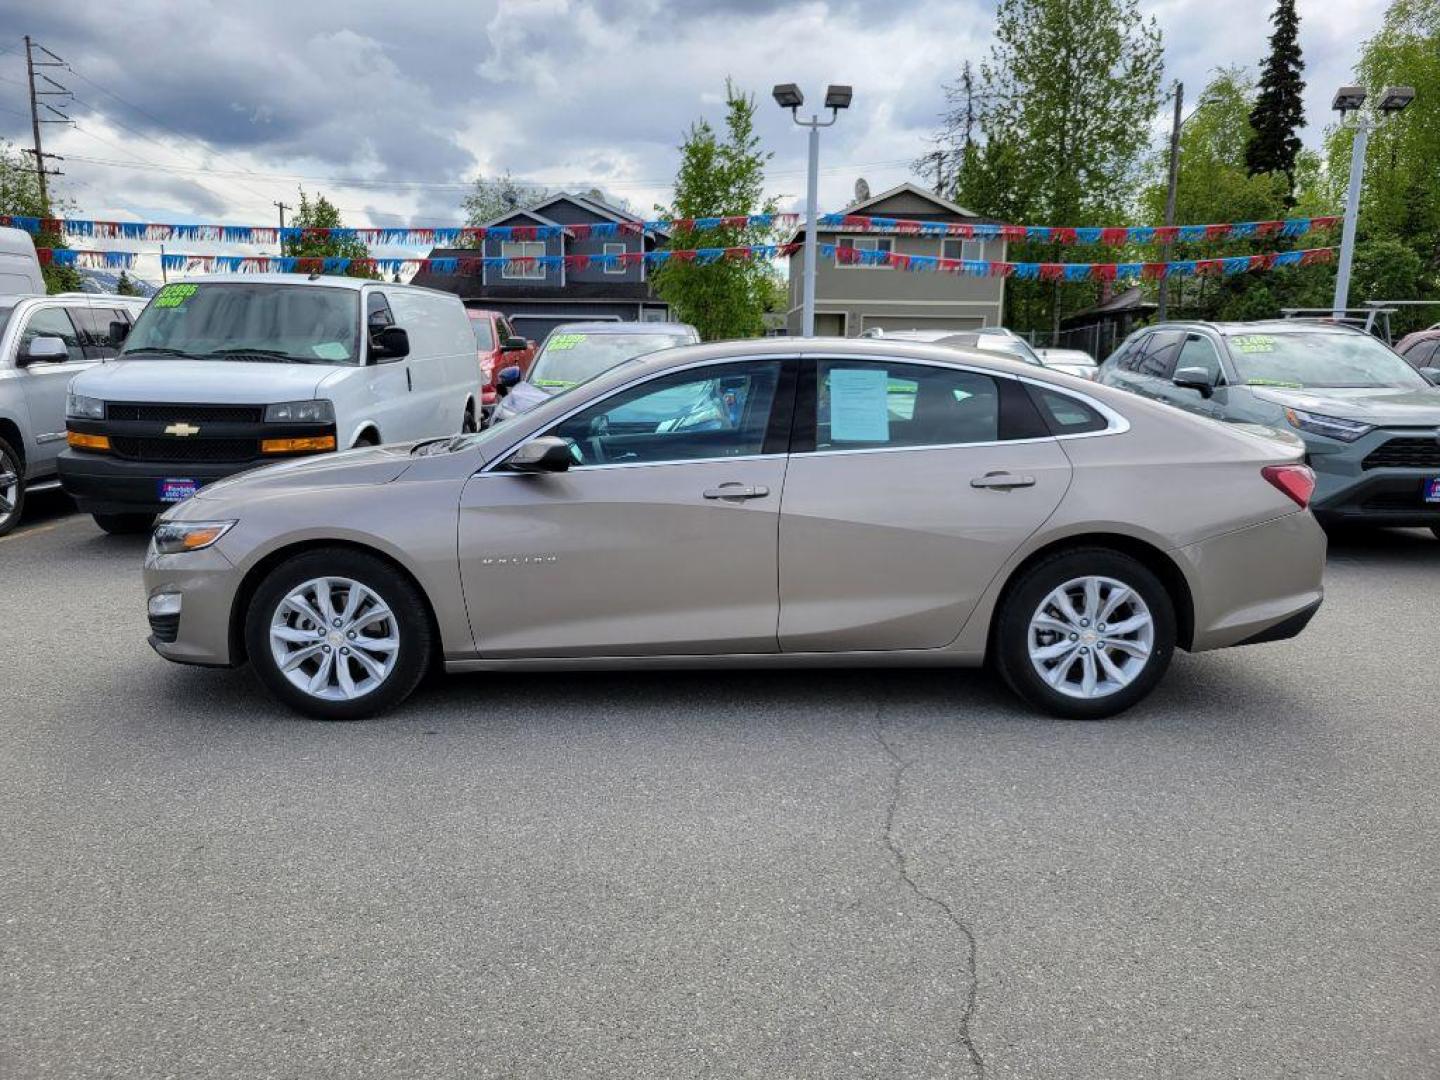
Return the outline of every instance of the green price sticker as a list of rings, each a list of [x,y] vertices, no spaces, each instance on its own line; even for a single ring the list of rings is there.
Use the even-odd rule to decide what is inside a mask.
[[[582,334],[561,334],[550,339],[546,349],[553,351],[564,351],[571,350],[584,341],[586,336]]]
[[[166,286],[154,297],[153,304],[159,308],[174,308],[180,306],[198,291],[198,286],[191,284],[171,284]]]
[[[1267,335],[1242,335],[1231,338],[1231,344],[1241,353],[1269,353],[1274,351],[1275,343],[1275,337]]]

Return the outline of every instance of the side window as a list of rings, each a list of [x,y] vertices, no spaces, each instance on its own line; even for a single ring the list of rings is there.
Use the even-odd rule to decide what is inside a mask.
[[[64,308],[56,306],[50,306],[39,309],[30,316],[20,338],[18,355],[22,356],[26,354],[33,339],[37,337],[58,337],[66,344],[69,361],[78,361],[83,359],[80,334]]]
[[[496,318],[496,327],[502,343],[511,338],[519,336],[513,328],[509,321],[503,318]]]
[[[754,455],[763,453],[780,374],[779,360],[702,367],[656,378],[612,396],[557,424],[544,434],[570,439],[576,465],[639,464]]]
[[[1217,385],[1222,381],[1222,370],[1218,354],[1210,340],[1196,334],[1188,334],[1181,349],[1174,369],[1187,368],[1199,368],[1205,370]]]
[[[1080,400],[1058,391],[1032,386],[1031,393],[1053,435],[1057,436],[1080,434],[1103,430],[1109,426],[1107,419],[1091,406]]]
[[[1176,331],[1160,331],[1151,335],[1144,353],[1134,370],[1139,374],[1167,380],[1171,378],[1177,363],[1179,352],[1185,338],[1185,333]]]
[[[368,294],[366,304],[367,330],[371,333],[395,324],[395,319],[385,293],[374,291]]]
[[[1440,353],[1440,340],[1433,341],[1423,341],[1414,346],[1404,355],[1404,359],[1414,367],[1420,369],[1428,367],[1437,366],[1437,353]]]
[[[816,450],[911,447],[997,441],[1000,429],[1000,388],[992,376],[957,369],[878,361],[822,360],[818,364],[816,386]]]
[[[1106,366],[1115,370],[1126,371],[1134,371],[1137,363],[1144,353],[1145,347],[1149,340],[1151,334],[1142,334],[1121,345],[1119,349],[1106,361]]]
[[[488,352],[494,349],[496,345],[492,330],[492,323],[489,316],[469,318],[477,349],[481,352]]]

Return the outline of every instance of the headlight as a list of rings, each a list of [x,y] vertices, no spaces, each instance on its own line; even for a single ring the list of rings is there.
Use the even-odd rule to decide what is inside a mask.
[[[1348,443],[1353,442],[1373,430],[1373,425],[1357,421],[1310,413],[1288,407],[1284,410],[1286,418],[1291,425],[1301,431],[1324,436]]]
[[[161,521],[154,527],[150,547],[151,553],[162,555],[203,550],[216,542],[237,523],[233,520],[228,521],[182,522]]]
[[[82,419],[103,419],[105,414],[105,404],[103,400],[82,395],[67,392],[65,414],[67,419],[71,418]]]
[[[296,423],[334,422],[334,412],[332,402],[326,399],[313,399],[301,401],[271,404],[266,407],[265,422]]]

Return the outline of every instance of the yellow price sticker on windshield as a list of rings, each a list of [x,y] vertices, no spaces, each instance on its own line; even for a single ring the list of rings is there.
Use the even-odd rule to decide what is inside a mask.
[[[154,297],[153,304],[158,308],[171,308],[180,306],[198,291],[198,286],[191,284],[171,284],[166,286]]]
[[[1239,335],[1230,339],[1232,345],[1241,353],[1268,353],[1274,351],[1275,343],[1275,337],[1268,335]]]
[[[548,351],[565,351],[570,350],[585,340],[586,334],[558,334],[550,339],[546,347]]]

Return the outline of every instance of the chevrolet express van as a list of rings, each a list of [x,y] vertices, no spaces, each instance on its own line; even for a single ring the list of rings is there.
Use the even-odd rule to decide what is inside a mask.
[[[473,333],[458,295],[422,288],[337,276],[260,274],[198,277],[163,287],[137,320],[116,357],[72,381],[66,407],[67,446],[58,461],[63,488],[109,533],[147,531],[156,513],[214,480],[270,463],[361,446],[410,441],[475,430],[480,413],[480,389]]]

